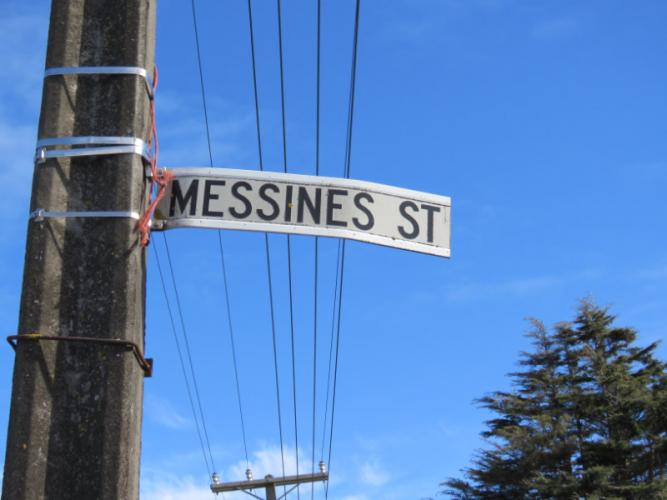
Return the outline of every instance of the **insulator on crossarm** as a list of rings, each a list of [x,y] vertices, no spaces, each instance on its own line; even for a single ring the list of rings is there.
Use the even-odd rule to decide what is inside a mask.
[[[218,485],[222,482],[221,481],[219,474],[217,472],[213,472],[211,478],[213,486],[214,485]]]
[[[250,481],[253,479],[253,474],[251,469],[249,467],[245,472],[247,480]]]
[[[327,472],[327,468],[325,463],[324,461],[320,461],[319,464],[319,469],[321,473],[325,473]]]

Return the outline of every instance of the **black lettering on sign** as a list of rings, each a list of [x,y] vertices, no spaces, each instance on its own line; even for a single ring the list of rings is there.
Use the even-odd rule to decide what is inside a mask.
[[[286,188],[285,211],[284,218],[285,222],[290,222],[291,218],[292,206],[293,186],[287,184]]]
[[[308,210],[315,224],[320,224],[321,214],[321,204],[322,192],[321,188],[316,188],[315,195],[315,202],[309,196],[306,187],[300,186],[298,190],[297,201],[297,223],[303,223],[304,219],[304,207],[307,205]]]
[[[244,206],[244,211],[239,211],[234,207],[229,207],[229,212],[236,218],[243,219],[249,216],[252,210],[252,206],[248,198],[239,192],[239,189],[242,188],[247,191],[251,191],[252,189],[251,185],[247,182],[243,181],[240,181],[233,184],[231,190],[232,196],[242,202]]]
[[[207,179],[205,182],[203,208],[202,212],[203,216],[220,217],[224,216],[222,211],[213,211],[209,209],[211,200],[215,200],[219,199],[219,194],[215,194],[210,191],[213,186],[224,186],[226,182],[223,180],[216,180]]]
[[[401,235],[405,238],[410,239],[414,239],[418,237],[419,233],[419,227],[418,223],[411,215],[407,213],[407,209],[409,208],[416,212],[420,209],[418,207],[414,202],[410,201],[403,201],[399,206],[399,211],[402,216],[410,223],[412,227],[412,231],[408,232],[403,226],[398,226],[398,230]]]
[[[421,208],[427,211],[427,240],[429,243],[433,243],[434,223],[434,213],[441,211],[440,207],[426,204],[422,204]]]
[[[359,218],[355,217],[351,218],[353,223],[358,229],[366,231],[371,229],[374,225],[374,217],[370,209],[362,204],[361,201],[364,200],[368,201],[369,203],[373,203],[374,201],[373,197],[369,193],[361,192],[354,195],[354,202],[355,206],[365,214],[368,221],[364,224],[360,222]]]
[[[327,207],[326,224],[332,226],[348,227],[346,221],[335,220],[333,212],[338,209],[342,208],[342,204],[338,203],[335,203],[335,196],[345,196],[349,193],[347,190],[337,189],[329,189],[327,199]]]
[[[270,183],[266,183],[261,186],[258,191],[260,198],[268,203],[272,207],[273,211],[268,213],[262,209],[257,209],[257,215],[262,219],[266,221],[271,221],[277,218],[279,214],[279,206],[277,202],[267,194],[267,191],[272,191],[279,194],[280,190],[276,184]]]
[[[196,179],[192,181],[184,196],[182,192],[179,180],[174,179],[172,183],[172,189],[171,194],[169,216],[172,217],[175,215],[175,206],[177,202],[181,214],[185,212],[188,204],[190,202],[189,215],[194,216],[196,212],[198,188],[199,181]]]

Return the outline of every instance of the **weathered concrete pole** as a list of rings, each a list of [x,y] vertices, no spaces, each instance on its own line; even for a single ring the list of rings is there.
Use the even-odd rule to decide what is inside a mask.
[[[138,499],[143,385],[144,374],[132,352],[120,346],[86,342],[47,341],[24,337],[17,342],[2,499]],[[139,247],[135,220],[127,218],[60,218],[29,221],[18,334],[123,339],[136,343],[143,353],[145,300],[145,251]],[[113,66],[142,67],[153,73],[156,0],[52,0],[46,67]],[[133,136],[148,141],[150,125],[149,100],[145,81],[137,75],[70,75],[45,78],[38,138],[81,136]],[[53,211],[143,211],[146,205],[147,188],[141,156],[134,154],[52,159],[35,166],[31,208]]]

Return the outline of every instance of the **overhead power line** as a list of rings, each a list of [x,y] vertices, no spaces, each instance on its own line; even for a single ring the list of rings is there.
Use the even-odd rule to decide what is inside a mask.
[[[329,348],[327,375],[327,382],[325,402],[325,407],[322,432],[321,450],[320,457],[323,461],[325,454],[325,443],[327,434],[327,430],[329,403],[330,398],[333,360],[335,337],[336,313],[339,288],[340,268],[341,244],[341,240],[338,240],[338,246],[336,262],[335,278],[335,282],[333,294],[334,300],[332,309],[332,313]]]
[[[344,174],[345,178],[349,178],[351,171],[352,145],[353,133],[357,62],[360,9],[360,0],[356,0],[354,26],[353,45],[351,69],[348,114],[348,121],[346,143]],[[346,246],[346,240],[342,241],[340,256],[340,275],[339,282],[340,286],[336,322],[336,340],[333,385],[331,412],[331,426],[330,430],[328,464],[331,471],[331,462],[333,438],[335,415],[335,409],[337,389],[337,380],[339,361],[340,346],[341,316],[344,286],[344,277]],[[328,498],[329,488],[329,482],[327,482],[325,492],[325,497]]]
[[[331,464],[341,338],[341,324],[346,252],[346,243],[339,240],[328,368],[321,455],[324,456],[324,446],[329,416],[329,401],[331,401],[328,455],[327,463]],[[188,387],[193,413],[197,415],[195,404],[198,408],[201,427],[198,432],[202,449],[208,448],[208,460],[204,452],[207,468],[215,468],[194,369],[167,241],[165,237],[164,242],[170,268],[181,325],[183,331],[194,391]],[[311,466],[315,470],[315,439],[317,427],[318,284],[319,260],[318,237],[314,242],[313,305],[314,309],[313,322],[312,441]],[[349,179],[351,168],[360,8],[360,0],[356,0],[345,152],[343,176]],[[296,362],[293,285],[291,254],[291,236],[286,237],[289,304],[293,407],[296,465],[297,477],[299,474],[299,450],[296,371]],[[218,230],[218,239],[229,329],[237,397],[246,462],[249,461],[233,326],[231,306],[222,237]],[[285,465],[274,302],[269,240],[268,235],[264,232],[272,335],[276,393],[283,474],[285,473]],[[288,174],[288,156],[286,122],[285,79],[281,0],[277,0],[278,41],[279,49],[283,171]],[[319,176],[320,168],[321,57],[321,0],[317,0],[316,109],[315,144],[315,174]],[[252,72],[259,165],[260,171],[264,170],[254,33],[251,0],[247,0],[252,64]],[[210,166],[213,167],[213,159],[211,135],[208,113],[195,0],[191,0],[197,59]],[[328,499],[329,488],[327,483],[325,495]],[[297,494],[300,499],[300,492],[297,484]],[[311,491],[311,499],[314,495],[314,487]],[[186,372],[182,358],[184,375]]]
[[[249,463],[245,424],[243,410],[239,374],[230,302],[230,298],[221,230],[218,230],[218,244],[225,297],[227,315],[234,374],[242,438],[247,467]],[[198,24],[196,12],[195,0],[191,0],[191,5],[197,60],[205,126],[209,158],[210,168],[214,167],[212,149],[212,145],[209,120],[208,115],[204,75],[199,36]]]
[[[185,384],[190,405],[194,420],[199,442],[206,467],[209,478],[212,472],[204,443],[200,424],[194,401],[191,387],[188,378],[180,342],[178,336],[173,313],[169,299],[161,264],[157,249],[153,246],[153,253],[156,262],[170,322],[172,332],[174,339]]]
[[[177,285],[167,237],[165,233],[163,236],[163,241],[167,257],[168,267],[170,274],[179,318],[188,362],[193,385],[195,398],[200,414],[203,432],[210,459],[212,469],[215,473],[215,466],[212,453],[204,414],[202,406],[201,399],[190,348],[189,338],[185,324],[183,312]]]
[[[279,435],[281,455],[281,461],[282,475],[285,476],[285,461],[280,391],[275,318],[270,250],[268,234],[264,233],[266,264],[270,311],[274,368],[274,374],[277,408]],[[253,22],[251,0],[248,0],[248,12],[250,43],[251,49],[252,70],[256,124],[256,129],[259,165],[260,171],[264,171],[261,134],[261,127],[256,65]]]
[[[191,0],[191,7],[195,39],[198,70],[201,90],[201,94],[203,105],[203,109],[205,125],[207,141],[210,166],[213,167],[213,161],[212,146],[209,123],[206,97],[202,62],[199,37],[198,25],[196,11],[195,0]]]
[[[229,295],[225,292],[225,298],[228,322],[228,326],[230,334],[230,341],[232,356],[239,413],[241,426],[246,466],[249,467],[249,459],[245,427],[245,421],[242,409],[242,401],[238,370],[235,341],[233,332],[231,308]],[[226,266],[225,265],[224,251],[220,231],[218,231],[219,251],[220,251],[222,272],[225,291],[228,290]]]
[[[288,275],[289,301],[290,332],[291,346],[292,378],[293,405],[294,423],[296,467],[296,474],[299,475],[299,452],[298,429],[296,378],[295,345],[293,306],[292,273],[291,250],[291,239],[290,234],[287,234],[287,253]],[[285,98],[284,68],[282,25],[281,0],[277,0],[278,37],[279,41],[280,81],[281,107],[282,136],[283,154],[283,169],[284,173],[288,173],[287,152],[286,123]],[[300,498],[300,488],[297,482],[297,497]]]
[[[318,342],[318,281],[319,259],[319,239],[315,235],[314,242],[314,280],[313,287],[314,291],[313,336],[313,366],[312,397],[313,401],[312,410],[312,434],[311,457],[311,473],[315,473],[316,423],[317,391],[317,364]],[[316,116],[315,139],[315,170],[316,176],[319,176],[320,168],[320,91],[321,87],[320,83],[321,67],[321,0],[317,0],[316,31]],[[311,500],[314,498],[314,483],[311,483]]]
[[[344,277],[344,273],[346,246],[344,240],[341,245],[340,268],[340,285],[337,312],[336,329],[335,356],[333,378],[333,386],[331,410],[331,423],[329,439],[329,450],[327,462],[329,466],[329,470],[331,470],[333,436],[335,416],[336,399],[337,391],[337,382],[339,361],[340,345],[341,317]],[[329,484],[327,480],[325,497],[328,498]]]

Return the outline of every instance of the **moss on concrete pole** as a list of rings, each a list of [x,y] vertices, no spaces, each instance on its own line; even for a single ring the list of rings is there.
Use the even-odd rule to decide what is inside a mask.
[[[21,341],[17,344],[2,494],[2,499],[138,499],[143,387],[143,372],[132,353],[118,346],[52,341]],[[18,333],[128,340],[144,347],[145,287],[145,251],[140,248],[134,219],[56,218],[29,222]],[[156,0],[52,0],[46,67],[99,66],[132,66],[146,68],[151,74],[154,61],[155,17]],[[148,140],[150,126],[149,101],[144,79],[135,75],[72,75],[47,77],[44,82],[38,138],[81,136],[132,136]],[[34,168],[31,208],[53,211],[143,211],[146,205],[147,187],[142,159],[136,154],[50,159]]]

